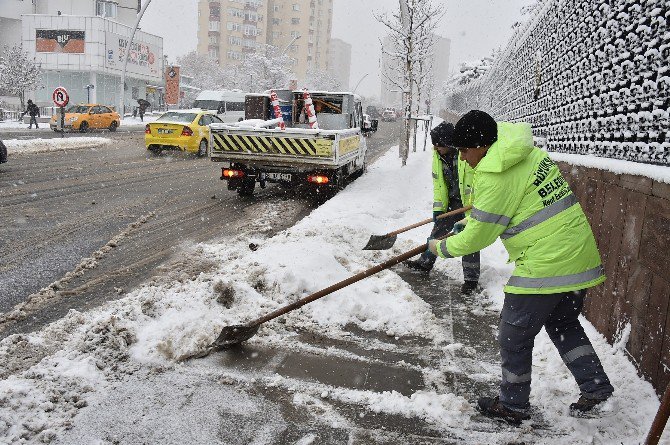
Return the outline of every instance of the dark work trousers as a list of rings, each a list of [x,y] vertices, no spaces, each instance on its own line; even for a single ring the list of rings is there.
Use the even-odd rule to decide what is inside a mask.
[[[592,399],[604,400],[612,394],[613,388],[597,356],[578,319],[583,305],[585,290],[580,291],[542,295],[523,295],[506,293],[499,328],[499,341],[502,363],[502,382],[500,386],[500,401],[508,408],[518,410],[527,410],[531,384],[532,354],[535,338],[543,326],[578,384],[582,396]]]
[[[427,241],[446,235],[453,228],[454,224],[463,218],[463,215],[454,215],[440,219],[435,218],[443,213],[441,212],[434,212],[434,224],[433,228]],[[462,257],[462,263],[464,278],[467,281],[478,281],[480,274],[480,253],[478,252]],[[420,257],[418,261],[432,268],[437,257],[427,249]]]
[[[34,122],[35,128],[39,128],[38,125],[37,121],[36,116],[30,116],[29,127],[31,129]]]

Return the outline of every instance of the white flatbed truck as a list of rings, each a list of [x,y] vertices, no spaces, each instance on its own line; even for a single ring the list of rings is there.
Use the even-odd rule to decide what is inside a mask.
[[[252,195],[257,182],[263,188],[268,183],[278,183],[288,187],[304,184],[321,189],[335,190],[343,185],[343,181],[364,172],[367,147],[362,132],[363,112],[360,98],[351,93],[310,92],[314,103],[319,129],[310,129],[303,112],[302,91],[295,91],[286,96],[284,119],[287,129],[271,128],[277,122],[260,119],[248,119],[236,124],[211,124],[209,150],[211,161],[228,163],[222,169],[221,179],[228,181],[228,189],[235,190],[241,195]],[[262,116],[268,116],[264,110]]]

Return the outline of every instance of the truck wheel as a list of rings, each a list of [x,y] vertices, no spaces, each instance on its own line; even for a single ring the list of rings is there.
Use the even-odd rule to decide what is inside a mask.
[[[89,124],[85,121],[80,124],[79,132],[84,133],[88,132],[89,126]]]
[[[110,132],[114,132],[116,131],[118,127],[118,123],[116,121],[112,121],[110,125],[109,130]]]
[[[254,191],[256,182],[255,179],[244,179],[242,183],[238,189],[237,190],[238,195],[241,196],[252,196]]]

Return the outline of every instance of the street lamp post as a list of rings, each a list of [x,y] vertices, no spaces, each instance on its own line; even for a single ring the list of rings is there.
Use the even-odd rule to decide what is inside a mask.
[[[353,93],[355,93],[357,89],[361,83],[369,74],[370,73],[365,73],[357,83],[355,87],[352,92]]]
[[[123,67],[121,79],[120,89],[119,106],[119,111],[120,119],[124,119],[124,104],[125,88],[126,72],[130,53],[134,37],[137,30],[140,22],[151,0],[146,0],[139,13],[129,40],[126,50]]]
[[[290,47],[296,41],[301,38],[301,35],[299,34],[295,36],[283,50],[279,55],[279,57],[283,56]]]

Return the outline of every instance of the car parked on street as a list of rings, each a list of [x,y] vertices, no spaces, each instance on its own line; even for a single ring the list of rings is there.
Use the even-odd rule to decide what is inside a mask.
[[[115,132],[120,124],[120,116],[113,108],[99,104],[76,104],[65,109],[64,130],[69,131],[77,131],[85,133],[93,129],[107,129]],[[60,131],[60,119],[61,117],[59,113],[55,113],[51,118],[49,124],[51,129],[55,131]]]
[[[395,109],[393,108],[386,108],[383,112],[381,118],[383,122],[396,122],[397,118],[397,114]]]
[[[191,109],[193,110],[171,110],[164,113],[155,121],[145,126],[145,143],[147,150],[157,153],[163,150],[178,150],[196,153],[200,157],[206,156],[209,142],[210,134],[209,123],[223,123],[214,110]]]

